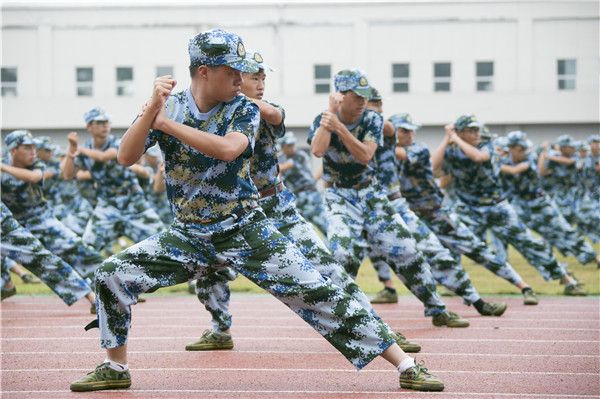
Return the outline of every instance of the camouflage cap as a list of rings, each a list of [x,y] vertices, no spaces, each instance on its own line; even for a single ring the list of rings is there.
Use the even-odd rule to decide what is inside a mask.
[[[278,140],[280,145],[291,145],[296,143],[297,139],[293,131],[287,131],[284,135],[283,137],[282,137]]]
[[[371,94],[371,88],[365,73],[357,69],[353,69],[349,70],[343,70],[337,73],[334,77],[334,84],[337,92],[353,91],[355,93],[360,96],[368,99]]]
[[[253,49],[248,49],[246,50],[247,58],[249,63],[255,65],[260,70],[267,71],[273,71],[273,68],[269,65],[265,63],[261,53]]]
[[[571,147],[575,148],[576,147],[576,143],[574,139],[569,135],[565,134],[558,137],[555,142],[559,147]]]
[[[33,136],[29,130],[15,130],[6,136],[4,140],[5,145],[8,150],[11,150],[21,145],[31,145],[35,144]]]
[[[56,157],[62,157],[66,155],[66,150],[65,152],[64,148],[59,145],[56,145],[55,148],[54,153]]]
[[[508,151],[509,146],[508,145],[508,137],[504,136],[500,136],[500,137],[495,138],[494,142],[494,146],[504,151]]]
[[[464,114],[466,115],[462,115],[455,121],[454,125],[456,132],[460,132],[470,127],[475,127],[479,128],[483,127],[483,123],[479,122],[474,115],[468,114]]]
[[[110,121],[110,115],[105,112],[102,108],[98,107],[94,107],[88,111],[84,114],[84,119],[86,124],[89,124],[95,121]]]
[[[407,113],[401,113],[399,114],[395,114],[388,118],[389,122],[391,122],[395,129],[402,128],[411,131],[416,131],[422,126],[413,122],[411,116]]]
[[[56,146],[55,145],[52,140],[49,136],[39,136],[41,137],[36,137],[34,140],[35,145],[38,150],[43,150],[54,151]]]
[[[507,134],[507,143],[508,147],[521,146],[526,149],[530,148],[530,143],[532,143],[528,140],[526,132],[521,131],[513,131]]]
[[[590,151],[590,147],[588,143],[585,141],[578,141],[577,144],[577,150],[580,151]]]
[[[382,98],[379,92],[376,88],[372,87],[371,88],[371,92],[369,97],[369,101],[382,101]]]
[[[591,144],[591,143],[596,142],[600,142],[600,135],[598,134],[590,136],[587,138],[587,142]]]
[[[225,65],[242,72],[249,73],[254,73],[259,71],[256,65],[249,62],[247,56],[245,47],[241,37],[236,34],[220,29],[212,29],[198,34],[189,40],[188,49],[190,60],[190,65],[195,66],[207,65],[210,66],[218,66]]]

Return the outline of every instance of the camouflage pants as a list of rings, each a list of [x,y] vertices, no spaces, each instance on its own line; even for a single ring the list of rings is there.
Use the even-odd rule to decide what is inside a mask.
[[[94,275],[95,270],[99,267],[103,260],[102,256],[94,249],[84,243],[82,239],[69,229],[61,222],[50,214],[32,218],[26,221],[21,221],[24,227],[32,233],[42,244],[45,248],[65,261],[84,278],[92,279]]]
[[[83,237],[84,242],[100,251],[104,250],[111,254],[111,246],[114,241],[123,235],[137,243],[162,230],[164,226],[156,212],[141,193],[128,198],[114,198],[109,202],[103,198],[99,198],[92,215],[87,224]]]
[[[400,217],[390,203],[380,187],[370,186],[358,190],[343,188],[328,188],[325,193],[326,204],[328,208],[328,237],[334,258],[352,277],[356,277],[366,247],[370,256],[383,259],[413,294],[424,304],[426,317],[445,312],[445,305],[437,293],[435,281],[429,266],[416,246],[416,243],[404,221]]]
[[[458,216],[446,208],[431,210],[415,210],[421,219],[436,235],[442,244],[454,254],[459,254],[464,255],[476,262],[483,265],[493,273],[502,278],[515,285],[522,283],[523,279],[503,257],[496,254],[462,222],[460,221]]]
[[[440,241],[427,225],[421,221],[418,217],[409,207],[406,199],[402,197],[391,201],[391,204],[396,210],[406,224],[417,243],[417,249],[421,251],[429,264],[434,278],[437,282],[456,294],[463,298],[466,304],[473,304],[481,298],[477,291],[473,286],[468,274],[464,269],[460,263]],[[373,256],[371,259],[376,270],[384,268],[389,268],[382,258]]]
[[[553,246],[557,248],[563,255],[572,255],[576,256],[579,262],[583,264],[594,261],[597,255],[591,246],[585,240],[567,221],[562,215],[554,203],[546,195],[532,200],[513,199],[512,203],[514,208],[521,219],[529,228],[538,233]]]
[[[578,222],[577,227],[581,234],[581,235],[589,237],[594,243],[600,242],[600,199],[592,194],[594,193],[585,193],[579,201],[577,210],[578,218]]]
[[[39,278],[69,306],[92,291],[91,287],[71,266],[55,254],[56,248],[51,252],[44,247],[42,243],[12,217],[3,218],[2,227],[2,239],[0,247],[2,262],[3,277],[4,269],[8,273],[9,264],[5,262],[8,257],[19,262],[28,270]]]
[[[61,203],[57,208],[55,212],[57,218],[70,229],[79,236],[82,236],[84,232],[90,216],[93,212],[93,208],[89,202],[83,197],[76,197],[71,202],[65,203]]]
[[[107,259],[96,273],[98,318],[102,348],[115,348],[126,344],[131,320],[131,305],[135,303],[139,294],[188,281],[195,278],[202,279],[223,267],[231,267],[279,299],[325,338],[358,368],[362,368],[395,342],[386,326],[378,320],[358,302],[315,270],[298,249],[276,230],[260,210],[253,210],[237,220],[235,215],[218,223],[200,225],[184,224],[176,221],[167,229]]]
[[[325,206],[320,192],[315,190],[316,191],[303,191],[296,193],[296,207],[302,216],[317,227],[324,235],[327,231],[327,222]]]
[[[519,218],[516,212],[506,199],[496,204],[483,206],[470,206],[459,200],[456,205],[458,210],[460,210],[459,217],[471,230],[479,238],[484,237],[487,228],[504,243],[511,245],[520,252],[531,265],[535,267],[545,280],[558,279],[566,275],[566,271],[557,261],[552,252],[551,248],[544,240],[536,238],[523,222]]]
[[[295,196],[288,189],[278,194],[262,199],[260,205],[268,219],[278,230],[285,237],[296,246],[320,274],[330,279],[332,283],[341,288],[348,295],[359,302],[361,307],[371,312],[375,317],[379,318],[372,308],[367,297],[340,265],[336,264],[332,255],[309,223],[300,215],[295,206]],[[197,281],[196,291],[200,300],[212,316],[213,331],[227,331],[231,326],[231,315],[228,308],[230,294],[227,282],[235,279],[236,273],[229,268]]]
[[[6,285],[12,282],[12,280],[9,271],[8,263],[6,262],[4,257],[3,256],[0,260],[0,290],[3,290]]]

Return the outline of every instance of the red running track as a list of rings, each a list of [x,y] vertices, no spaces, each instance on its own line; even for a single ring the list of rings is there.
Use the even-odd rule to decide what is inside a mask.
[[[473,308],[463,306],[459,298],[444,298],[449,308],[468,318],[472,326],[466,329],[433,328],[428,318],[423,317],[422,305],[412,298],[402,298],[398,305],[376,305],[376,310],[392,327],[422,345],[423,351],[415,357],[425,362],[432,372],[443,378],[447,388],[441,393],[418,393],[399,389],[396,370],[379,358],[359,373],[319,335],[283,305],[270,296],[256,295],[234,295],[232,299],[234,351],[185,352],[184,345],[198,338],[209,325],[208,315],[193,296],[148,296],[148,302],[134,306],[129,346],[129,361],[133,382],[131,390],[90,393],[71,393],[68,389],[69,383],[89,371],[105,358],[98,346],[98,330],[84,331],[83,326],[93,319],[83,301],[69,308],[54,297],[13,297],[1,303],[1,397],[6,399],[89,398],[428,398],[600,398],[600,303],[598,297],[584,298],[542,297],[538,307],[524,307],[519,298],[508,298],[509,308],[502,318],[480,317]]]

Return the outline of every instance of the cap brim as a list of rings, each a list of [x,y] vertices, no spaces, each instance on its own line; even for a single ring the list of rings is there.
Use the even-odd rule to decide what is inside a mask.
[[[22,142],[19,143],[19,145],[35,145],[35,141],[29,138],[24,138]]]
[[[256,63],[252,63],[246,60],[241,59],[241,60],[233,62],[227,63],[226,65],[234,69],[244,73],[255,73],[259,71],[260,70]]]
[[[261,69],[266,71],[273,72],[274,70],[271,66],[265,63],[258,63],[259,70]]]
[[[371,94],[371,88],[369,87],[365,87],[367,88],[355,88],[350,91],[352,91],[358,95],[365,98],[369,99]]]
[[[401,128],[412,131],[418,130],[421,126],[416,124],[404,123],[402,123],[398,126]]]
[[[480,128],[484,125],[482,123],[478,122],[473,122],[469,123],[466,127],[475,127]]]

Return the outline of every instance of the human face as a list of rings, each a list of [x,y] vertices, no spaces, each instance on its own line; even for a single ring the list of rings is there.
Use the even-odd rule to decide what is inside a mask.
[[[53,152],[49,150],[44,149],[41,149],[37,150],[37,157],[42,160],[44,161],[48,161],[52,159]]]
[[[226,102],[230,101],[241,93],[242,73],[228,66],[220,65],[222,66],[212,67],[203,66],[199,68],[199,72],[206,83],[206,95],[210,100],[218,102]]]
[[[241,90],[243,94],[250,98],[262,100],[264,94],[265,86],[266,75],[262,69],[255,73],[246,73],[242,74],[242,79]]]
[[[398,128],[396,132],[397,137],[397,141],[400,146],[407,146],[412,144],[414,135],[412,130],[408,130],[403,128]]]
[[[600,142],[591,142],[590,145],[591,153],[595,156],[596,156],[600,155]]]
[[[468,127],[466,128],[460,132],[458,132],[459,137],[463,140],[469,144],[473,146],[476,146],[481,142],[480,131],[478,127]]]
[[[571,157],[575,154],[576,150],[574,147],[568,146],[562,146],[561,148],[560,146],[560,151],[563,156],[566,157],[570,158]]]
[[[285,144],[281,146],[282,152],[288,157],[289,157],[295,154],[296,148],[295,149],[295,144]]]
[[[30,166],[34,163],[37,158],[36,149],[35,145],[31,144],[22,144],[17,147],[11,150],[11,155],[12,161],[14,166],[25,168]]]
[[[87,129],[94,139],[101,142],[105,141],[110,133],[111,127],[110,122],[106,121],[93,121],[88,124]]]
[[[343,94],[343,99],[340,106],[340,116],[345,120],[341,121],[345,123],[350,123],[354,122],[362,115],[366,108],[367,101],[366,98],[360,96],[353,91],[349,91]]]
[[[509,147],[509,152],[513,161],[518,162],[525,160],[527,156],[527,152],[525,148],[519,145]]]

